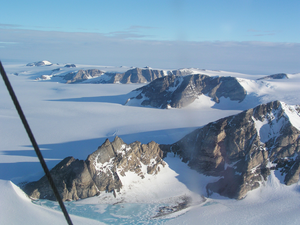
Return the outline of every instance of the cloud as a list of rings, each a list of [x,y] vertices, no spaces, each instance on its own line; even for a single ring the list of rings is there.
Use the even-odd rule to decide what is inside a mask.
[[[142,26],[135,25],[131,26],[125,30],[131,30],[138,31],[142,29],[157,29],[154,27],[146,26]]]
[[[214,42],[168,41],[153,41],[130,38],[124,33],[115,33],[113,37],[105,34],[93,33],[80,33],[26,30],[14,29],[0,29],[0,42],[12,42],[16,44],[8,44],[1,48],[0,57],[1,60],[7,59],[22,60],[24,63],[46,59],[52,62],[65,63],[79,63],[108,65],[120,66],[121,65],[142,67],[149,66],[156,68],[163,68],[167,69],[172,68],[193,67],[197,68],[222,70],[242,72],[253,74],[272,74],[280,72],[291,73],[300,72],[300,66],[298,62],[300,51],[300,44],[292,43],[252,42]]]
[[[9,44],[7,45],[13,44],[17,44],[17,42],[4,42],[0,41],[0,44],[5,44],[3,45]]]
[[[264,31],[252,29],[248,29],[247,31],[253,34],[249,35],[252,36],[272,36],[277,34],[279,32],[277,31]]]
[[[6,24],[0,23],[0,28],[8,29],[11,28],[16,29],[22,27],[21,25],[11,24]]]
[[[154,37],[154,35],[151,35],[141,34],[144,33],[143,30],[155,29],[154,27],[146,26],[142,26],[134,25],[120,31],[116,31],[107,33],[103,33],[103,35],[110,37],[118,38],[123,39],[147,39]]]

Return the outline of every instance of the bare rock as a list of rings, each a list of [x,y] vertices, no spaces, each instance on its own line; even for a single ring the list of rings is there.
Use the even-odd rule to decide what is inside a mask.
[[[54,167],[50,172],[56,186],[63,200],[77,200],[81,198],[85,198],[95,196],[98,192],[97,188],[94,182],[91,177],[86,164],[84,160],[77,160],[72,157],[67,157]],[[24,191],[32,198],[38,198],[45,199],[56,200],[50,185],[45,175],[38,181],[30,183],[25,186]]]
[[[173,152],[181,157],[184,162],[187,162],[190,167],[206,175],[223,177],[216,182],[207,185],[207,193],[217,192],[222,195],[232,198],[242,199],[249,191],[259,187],[259,181],[266,180],[272,169],[280,170],[282,175],[285,176],[285,184],[289,185],[295,183],[299,180],[300,166],[299,153],[300,149],[300,131],[294,127],[287,116],[285,104],[278,101],[274,101],[267,104],[260,105],[253,109],[247,110],[237,115],[224,118],[198,129],[187,135],[179,141],[171,145],[160,146],[163,150]],[[258,129],[260,123],[265,123],[263,128]],[[298,115],[300,120],[300,114],[295,110],[295,116]],[[277,166],[270,167],[270,162]]]
[[[88,70],[80,70],[77,72],[72,72],[68,74],[67,73],[64,77],[64,79],[68,81],[65,83],[76,83],[81,82],[85,80],[93,78],[98,77],[104,74],[104,72],[100,70],[96,69],[90,69]]]
[[[267,76],[257,79],[258,80],[262,80],[277,79],[288,79],[288,75],[284,73],[277,73],[279,74],[275,74]]]
[[[178,108],[185,107],[194,101],[199,96],[203,94],[207,95],[213,99],[217,103],[219,103],[221,97],[228,98],[233,101],[243,101],[247,94],[245,89],[241,86],[236,78],[230,77],[210,77],[206,75],[197,74],[197,75],[178,76],[170,75],[154,80],[149,84],[133,91],[137,93],[136,97],[132,97],[131,99],[142,99],[141,106],[149,106],[157,108],[169,108],[167,107]]]
[[[76,159],[72,157],[67,157],[58,164],[50,171],[58,190],[62,197],[63,201],[68,200],[76,200],[94,196],[103,191],[116,193],[122,188],[121,176],[125,177],[127,172],[135,172],[142,180],[146,174],[155,175],[160,172],[160,166],[165,166],[165,162],[163,160],[163,152],[158,144],[154,142],[151,142],[147,144],[142,144],[139,142],[135,142],[128,145],[120,138],[116,137],[114,141],[110,142],[108,139],[93,153],[89,155],[85,161]],[[46,177],[44,176],[38,181],[29,183],[22,189],[32,198],[38,198],[55,200],[55,197]]]

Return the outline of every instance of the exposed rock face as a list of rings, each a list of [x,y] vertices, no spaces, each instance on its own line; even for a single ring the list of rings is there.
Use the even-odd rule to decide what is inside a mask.
[[[143,69],[138,68],[134,68],[125,72],[122,77],[119,78],[119,82],[124,84],[127,83],[145,83],[150,82],[156,79],[164,76],[164,72],[161,70],[153,70],[149,68]]]
[[[91,80],[91,83],[120,83],[124,84],[135,83],[145,83],[150,82],[156,79],[165,75],[163,70],[155,70],[148,68],[134,68],[129,70],[124,73],[117,73],[109,72],[105,73],[102,71],[94,69],[88,70],[81,70],[76,73],[73,72],[66,75],[64,79],[67,80],[67,83],[76,83],[84,81],[90,78],[94,78],[103,75],[100,79],[95,80]]]
[[[84,198],[94,196],[99,192],[89,172],[86,162],[83,160],[74,159],[73,157],[67,157],[58,164],[51,170],[51,174],[54,181],[58,190],[62,197],[63,201],[68,200],[76,200],[80,198]],[[24,190],[30,197],[35,198],[45,199],[56,200],[50,185],[45,175],[40,180],[36,182],[28,183],[24,188]]]
[[[143,145],[139,142],[135,142],[127,146],[121,139],[117,137],[112,143],[107,140],[99,149],[92,154],[88,156],[87,160],[86,160],[90,173],[98,187],[100,191],[106,191],[110,192],[114,190],[119,191],[122,186],[119,176],[125,176],[125,173],[129,171],[133,172],[139,175],[143,180],[144,176],[144,173],[141,166],[146,165],[148,174],[156,174],[160,171],[158,165],[164,165],[163,157],[163,153],[158,144],[154,142],[150,142],[148,145]]]
[[[125,176],[128,171],[136,173],[143,180],[145,173],[155,175],[160,171],[160,166],[164,166],[165,162],[163,160],[163,152],[157,143],[153,142],[147,144],[143,144],[137,142],[127,145],[117,136],[112,143],[107,139],[104,144],[99,147],[95,152],[88,156],[86,160],[76,160],[72,157],[67,157],[52,169],[50,172],[64,201],[67,200],[75,200],[94,196],[98,194],[102,191],[113,192],[115,195],[122,187],[122,183],[119,176]],[[24,191],[32,198],[42,198],[53,200],[55,200],[52,190],[45,176],[36,182],[29,183],[24,187]]]
[[[267,76],[257,79],[257,80],[261,80],[274,79],[288,79],[288,78],[287,74],[283,73],[278,73],[280,74],[275,74]]]
[[[256,108],[247,110],[237,115],[224,118],[200,128],[189,134],[179,141],[171,145],[160,146],[166,151],[171,151],[181,156],[183,161],[188,163],[190,167],[206,175],[219,176],[224,177],[215,182],[207,185],[207,193],[216,192],[226,197],[241,199],[250,191],[260,186],[259,182],[267,178],[271,170],[279,170],[285,178],[284,181],[287,185],[293,184],[299,180],[300,164],[300,156],[298,156],[300,149],[300,131],[294,127],[288,116],[292,115],[300,120],[299,107],[292,107],[278,101],[257,106]]]
[[[64,76],[64,79],[68,81],[65,83],[76,83],[81,82],[88,79],[98,77],[105,73],[104,72],[100,70],[96,69],[91,69],[87,70],[80,70],[77,72],[72,72]]]
[[[189,75],[195,73],[195,71],[188,69],[182,69],[169,71],[165,70],[161,70],[151,69],[149,66],[144,68],[133,68],[129,70],[124,73],[114,72],[107,72],[96,69],[92,69],[75,71],[64,74],[59,75],[63,80],[70,84],[83,82],[94,83],[96,84],[101,83],[105,84],[106,83],[119,83],[123,84],[136,83],[147,83],[151,82],[156,79],[169,75],[182,76]],[[29,66],[33,66],[38,65],[36,66],[47,65],[53,65],[49,62],[45,61],[40,62],[27,64]],[[77,66],[74,64],[67,64],[63,67],[68,68],[74,68]],[[56,76],[54,73],[62,69],[58,68],[53,70],[51,75]],[[98,79],[92,79],[96,77]]]
[[[63,67],[71,68],[75,68],[77,66],[74,64],[67,64]]]
[[[178,76],[170,75],[157,79],[145,86],[135,90],[138,93],[136,97],[131,98],[127,102],[134,99],[139,99],[142,106],[149,106],[157,108],[169,108],[167,107],[178,108],[185,107],[191,103],[199,96],[203,94],[210,96],[214,101],[218,103],[221,97],[229,98],[234,101],[243,101],[247,94],[245,89],[241,86],[236,78],[230,77],[211,77],[204,75],[197,74],[197,75]]]

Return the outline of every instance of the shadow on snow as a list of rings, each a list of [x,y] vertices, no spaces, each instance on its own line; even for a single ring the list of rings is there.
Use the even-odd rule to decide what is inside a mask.
[[[39,145],[40,149],[49,169],[53,168],[56,164],[66,157],[72,156],[76,159],[85,160],[87,156],[97,150],[97,148],[103,144],[107,138],[111,141],[113,141],[116,135],[108,135],[107,137],[103,137],[91,139],[82,140],[51,144],[43,144]],[[196,129],[196,127],[185,128],[169,129],[136,133],[123,135],[119,135],[125,143],[129,144],[135,141],[139,141],[144,144],[154,141],[160,144],[170,144],[177,141],[187,134]],[[39,178],[44,175],[39,162],[18,162],[14,163],[0,163],[0,179],[9,180],[20,182]],[[32,148],[32,150],[18,150],[2,151],[2,154],[7,155],[29,157],[36,157],[35,150],[29,145],[24,147]]]

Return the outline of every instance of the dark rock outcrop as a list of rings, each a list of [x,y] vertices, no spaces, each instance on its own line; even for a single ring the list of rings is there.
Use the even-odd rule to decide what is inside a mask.
[[[94,196],[98,193],[98,189],[89,172],[86,162],[83,160],[74,159],[73,157],[67,157],[54,167],[51,171],[51,175],[58,190],[62,197],[63,201],[68,200],[76,200],[80,198],[84,198]],[[29,183],[24,187],[24,191],[32,198],[38,198],[43,199],[56,200],[52,190],[46,176],[43,176],[40,180],[35,182]]]
[[[67,64],[63,67],[70,68],[75,68],[77,66],[74,64]]]
[[[141,69],[139,68],[135,68],[125,72],[119,79],[119,82],[123,84],[132,83],[145,83],[150,82],[156,79],[164,76],[164,72],[161,70],[155,70],[148,68]]]
[[[163,152],[157,143],[153,142],[146,144],[142,144],[139,142],[135,142],[128,145],[123,142],[121,138],[117,137],[115,139],[112,143],[107,139],[95,152],[89,155],[85,161],[76,159],[76,160],[72,157],[67,157],[54,167],[50,172],[61,196],[63,200],[76,200],[94,196],[98,194],[102,191],[117,193],[122,187],[120,176],[126,176],[126,172],[135,172],[142,180],[146,174],[155,175],[160,171],[160,166],[164,166],[165,162],[163,160]],[[32,198],[37,198],[55,200],[55,197],[46,177],[44,176],[38,181],[29,183],[22,189]]]
[[[288,109],[285,104],[278,101],[257,106],[256,108],[247,110],[237,115],[224,118],[200,128],[189,134],[176,143],[169,145],[161,146],[163,150],[173,152],[181,157],[184,162],[188,162],[189,166],[197,171],[206,175],[223,177],[216,182],[208,184],[207,189],[208,194],[215,192],[227,197],[241,199],[250,191],[260,186],[260,181],[267,178],[271,170],[280,170],[282,174],[285,178],[284,182],[288,185],[295,183],[299,180],[300,165],[300,156],[298,156],[300,149],[300,131],[292,125],[286,113],[287,110],[294,110],[294,114],[299,116],[299,107],[292,109]]]
[[[267,76],[257,79],[257,80],[261,80],[276,79],[288,79],[288,78],[287,74],[283,73],[278,73],[280,74],[275,74]]]
[[[204,75],[197,74],[197,75],[180,76],[170,75],[157,79],[147,85],[133,91],[138,93],[136,97],[131,98],[127,102],[134,99],[141,99],[141,106],[149,106],[157,108],[169,108],[167,107],[178,108],[185,107],[191,103],[199,96],[203,94],[207,95],[212,98],[215,102],[219,102],[221,97],[229,98],[234,101],[243,101],[247,94],[245,89],[240,84],[236,78],[232,77],[211,77]]]

